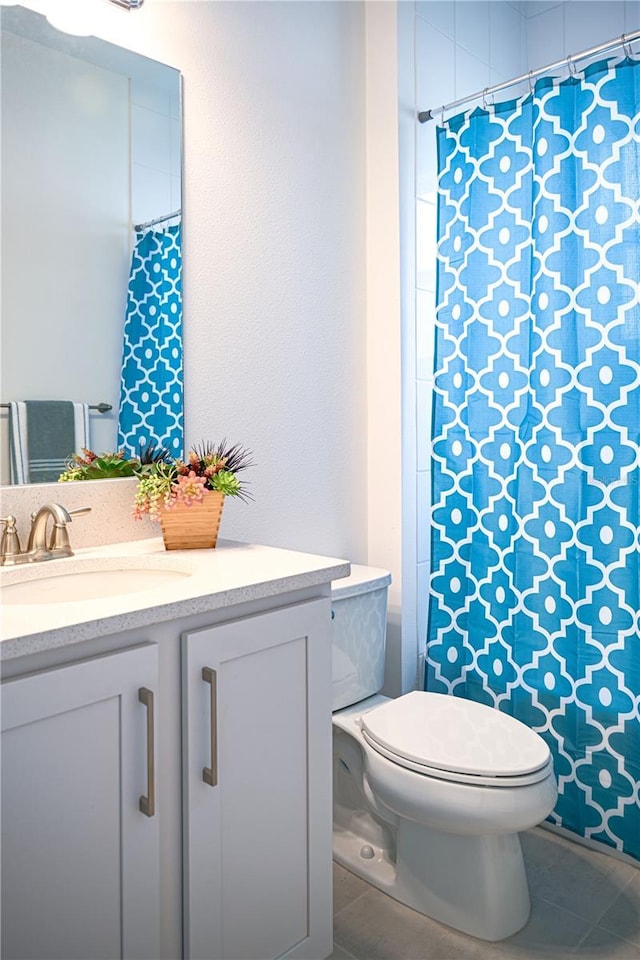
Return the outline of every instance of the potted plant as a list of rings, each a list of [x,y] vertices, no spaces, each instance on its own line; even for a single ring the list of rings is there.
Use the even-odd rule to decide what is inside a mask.
[[[186,460],[172,459],[166,451],[157,450],[142,452],[137,472],[139,478],[134,505],[134,517],[139,519],[145,515],[160,522],[166,550],[216,547],[225,496],[237,496],[247,501],[251,496],[236,475],[252,464],[250,452],[238,445],[229,445],[225,439],[218,443],[203,441],[191,450]]]

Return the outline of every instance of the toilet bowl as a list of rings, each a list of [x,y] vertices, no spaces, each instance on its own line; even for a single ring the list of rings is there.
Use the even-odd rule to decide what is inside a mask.
[[[379,672],[374,682],[370,665],[376,661],[376,650],[385,637],[380,600],[389,586],[383,571],[353,566],[352,580],[334,584],[334,669],[336,675],[333,722],[334,756],[334,856],[337,861],[393,897],[428,916],[481,939],[495,941],[512,935],[528,921],[530,901],[518,833],[542,821],[554,807],[557,793],[550,753],[542,738],[521,722],[489,706],[451,696],[415,690],[393,701],[376,693],[382,684]],[[352,672],[349,688],[370,693],[359,701],[344,705],[345,676]],[[356,680],[358,659],[365,663],[361,685]]]

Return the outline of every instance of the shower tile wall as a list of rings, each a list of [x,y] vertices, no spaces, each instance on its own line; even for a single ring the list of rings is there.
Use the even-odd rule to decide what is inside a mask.
[[[131,81],[131,121],[132,223],[144,222],[179,209],[181,205],[181,133],[179,92],[177,78],[173,83],[175,90],[152,85],[147,81],[134,77]]]
[[[565,0],[559,3],[552,3],[545,0],[531,0],[523,5],[526,15],[526,41],[528,61],[527,70],[535,68],[597,45],[640,27],[640,0]]]
[[[520,3],[495,0],[418,0],[415,6],[415,89],[417,110],[432,108],[507,80],[640,27],[640,0],[532,0]],[[418,628],[419,648],[425,647],[429,565],[430,455],[429,446],[433,373],[434,306],[435,299],[436,159],[434,122],[416,125],[416,229],[417,233],[416,294],[416,475]],[[510,88],[504,99],[526,92],[525,85]],[[633,48],[640,51],[640,42]]]

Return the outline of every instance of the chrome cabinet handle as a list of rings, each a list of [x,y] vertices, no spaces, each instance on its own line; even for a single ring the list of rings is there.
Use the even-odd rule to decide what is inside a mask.
[[[155,813],[155,771],[154,748],[154,692],[142,686],[138,691],[138,699],[147,709],[147,796],[141,796],[139,802],[139,810],[148,817],[153,817]]]
[[[202,677],[203,681],[210,684],[210,719],[211,727],[210,731],[211,753],[211,767],[203,767],[203,781],[213,787],[217,785],[217,678],[216,671],[208,667],[202,668]]]

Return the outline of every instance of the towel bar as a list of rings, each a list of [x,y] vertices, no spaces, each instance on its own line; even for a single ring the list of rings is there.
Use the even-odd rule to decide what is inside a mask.
[[[89,410],[96,410],[100,413],[103,414],[113,409],[111,404],[103,402],[95,405],[89,405]],[[9,404],[7,403],[0,403],[0,408],[9,409]]]

